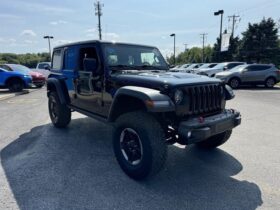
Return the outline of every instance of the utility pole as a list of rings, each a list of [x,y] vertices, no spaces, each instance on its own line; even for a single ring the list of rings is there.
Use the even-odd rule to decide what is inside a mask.
[[[200,34],[202,37],[202,44],[203,42],[202,51],[202,63],[204,63],[205,52],[204,51],[205,45],[205,41],[207,34],[208,33],[204,33]]]
[[[185,53],[187,50],[187,45],[189,45],[185,43],[184,45],[185,47]]]
[[[49,51],[50,61],[51,59],[51,48],[50,39],[52,39],[55,37],[51,36],[45,36],[42,38],[47,39],[48,39]]]
[[[235,26],[236,20],[237,22],[236,18],[241,17],[237,15],[231,15],[233,16],[228,16],[229,19],[233,18],[232,19],[232,38],[234,38],[234,34]]]
[[[102,40],[102,33],[101,24],[102,8],[104,5],[105,4],[101,4],[100,1],[96,1],[98,2],[94,3],[95,7],[95,15],[98,16],[98,26],[99,36],[99,40]]]

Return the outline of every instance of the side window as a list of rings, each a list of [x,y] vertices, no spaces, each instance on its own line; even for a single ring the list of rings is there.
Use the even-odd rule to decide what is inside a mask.
[[[77,59],[76,55],[76,51],[74,47],[70,47],[66,49],[64,53],[64,69],[71,70],[75,70],[76,68],[76,57]]]
[[[228,69],[231,69],[241,64],[237,63],[231,63],[229,64],[228,65]]]
[[[52,69],[56,70],[60,70],[62,66],[61,63],[62,59],[61,58],[62,51],[60,48],[59,50],[55,50],[53,53],[52,65]]]
[[[257,65],[257,70],[260,71],[269,70],[267,69],[271,68],[271,66],[265,65],[259,65],[258,67]]]
[[[96,59],[97,63],[98,66],[98,58],[96,48],[92,47],[88,47],[86,48],[80,48],[79,53],[79,70],[82,71],[84,70],[83,62],[85,58],[92,58]]]
[[[0,65],[0,68],[10,71],[11,71],[13,70],[9,67],[5,65]]]

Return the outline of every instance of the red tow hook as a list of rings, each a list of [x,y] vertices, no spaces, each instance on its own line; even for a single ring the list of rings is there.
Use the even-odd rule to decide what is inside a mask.
[[[198,119],[199,124],[200,123],[204,123],[205,121],[204,117],[200,116]]]

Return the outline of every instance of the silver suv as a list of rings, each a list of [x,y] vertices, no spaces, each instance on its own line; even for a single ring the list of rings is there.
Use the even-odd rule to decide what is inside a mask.
[[[228,71],[222,72],[216,74],[216,78],[218,78],[224,81],[229,84],[232,88],[237,88],[242,84],[264,84],[266,87],[271,88],[278,82],[280,81],[280,70],[277,69],[274,65],[270,64],[252,64],[248,65],[241,65],[234,68]]]

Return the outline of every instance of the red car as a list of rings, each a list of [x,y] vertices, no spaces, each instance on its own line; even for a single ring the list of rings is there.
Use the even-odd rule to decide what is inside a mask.
[[[22,65],[16,64],[2,64],[4,65],[0,65],[0,67],[9,71],[13,71],[22,73],[31,75],[32,79],[32,84],[39,88],[43,87],[45,85],[46,79],[44,75],[40,73],[32,71],[28,68]]]

